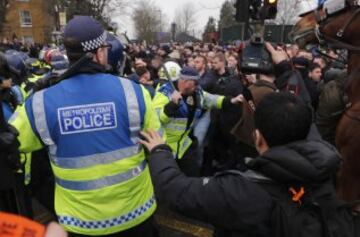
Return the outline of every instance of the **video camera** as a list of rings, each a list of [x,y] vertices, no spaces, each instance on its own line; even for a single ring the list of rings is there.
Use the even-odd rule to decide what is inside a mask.
[[[274,69],[272,59],[270,54],[265,47],[264,41],[263,37],[255,34],[250,41],[243,50],[241,56],[240,63],[241,67],[241,71],[246,74],[258,73],[265,74],[272,74]]]
[[[261,21],[263,22],[264,20],[271,19],[275,19],[276,17],[278,0],[237,0],[234,5],[236,9],[235,19],[237,22],[241,22],[245,23],[249,22],[250,18],[254,20]]]
[[[277,11],[277,4],[278,0],[237,0],[235,4],[236,9],[236,13],[235,17],[236,21],[245,23],[246,27],[253,26],[253,33],[250,40],[246,45],[242,52],[240,60],[241,71],[246,74],[256,73],[269,74],[273,73],[273,65],[270,53],[266,50],[264,42],[264,21],[268,19],[275,19]]]

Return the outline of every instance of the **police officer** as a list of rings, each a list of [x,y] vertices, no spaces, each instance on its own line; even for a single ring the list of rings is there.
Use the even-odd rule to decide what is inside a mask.
[[[224,108],[225,109],[230,107],[232,103],[234,104],[241,101],[241,97],[227,98],[223,96],[213,95],[202,90],[200,86],[198,86],[199,74],[194,68],[189,67],[185,67],[181,70],[179,80],[173,82],[169,82],[161,86],[157,91],[153,100],[154,106],[166,133],[167,138],[166,142],[171,148],[175,157],[178,159],[179,165],[186,174],[190,176],[198,176],[200,168],[198,163],[196,160],[196,142],[193,146],[194,149],[190,149],[195,138],[190,138],[190,133],[195,123],[201,116],[203,109],[217,108],[218,109]]]
[[[107,60],[106,32],[99,22],[88,16],[78,16],[70,21],[64,30],[64,42],[71,66],[67,78],[47,89],[37,92],[26,101],[25,105],[19,109],[11,119],[12,123],[20,133],[19,138],[21,145],[20,150],[29,152],[47,147],[56,184],[55,191],[55,210],[60,224],[74,236],[80,235],[93,236],[105,235],[128,236],[153,236],[152,216],[157,206],[143,148],[138,143],[140,130],[151,129],[160,130],[160,123],[152,106],[150,96],[144,88],[128,80],[104,73]]]
[[[0,52],[0,95],[2,99],[2,103],[5,120],[7,121],[10,117],[18,105],[20,105],[24,102],[24,98],[18,85],[14,85],[14,80],[19,74],[18,70],[13,65],[9,64],[9,58],[4,54]]]
[[[31,216],[31,211],[28,207],[24,190],[24,178],[22,170],[23,167],[20,161],[20,158],[18,150],[19,143],[16,139],[17,131],[8,125],[7,121],[12,114],[17,105],[17,100],[15,94],[12,89],[12,79],[14,75],[14,69],[9,64],[7,59],[3,53],[0,53],[0,181],[0,211],[16,213],[26,216]]]

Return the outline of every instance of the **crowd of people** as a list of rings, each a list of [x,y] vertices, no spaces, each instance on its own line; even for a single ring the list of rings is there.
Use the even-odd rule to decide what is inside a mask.
[[[341,165],[341,159],[335,147],[335,130],[337,121],[347,103],[344,88],[347,67],[344,52],[330,49],[325,51],[299,49],[298,45],[263,44],[272,59],[273,69],[267,73],[247,73],[242,70],[242,53],[248,44],[176,43],[149,45],[142,43],[123,44],[91,17],[80,16],[70,21],[64,31],[64,46],[23,45],[17,41],[11,42],[4,40],[0,47],[0,94],[2,101],[2,117],[11,124],[8,133],[15,133],[19,143],[14,139],[8,152],[20,151],[19,162],[2,161],[23,178],[25,199],[36,198],[57,216],[57,221],[73,236],[158,236],[153,217],[157,204],[166,204],[179,213],[213,224],[215,228],[214,236],[274,236],[274,226],[280,226],[271,218],[274,208],[274,192],[286,197],[296,205],[301,203],[304,192],[316,201],[335,196],[334,178]],[[294,226],[278,236],[291,236],[298,226]],[[30,202],[24,202],[27,216],[33,216]],[[318,236],[320,230],[315,228],[311,236]],[[2,190],[11,190],[11,185],[6,185]],[[3,196],[4,203],[9,201]]]

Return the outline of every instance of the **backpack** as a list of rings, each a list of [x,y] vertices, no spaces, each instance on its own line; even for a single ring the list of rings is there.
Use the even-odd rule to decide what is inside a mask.
[[[287,236],[297,237],[360,237],[360,213],[355,213],[352,209],[352,205],[336,198],[336,196],[331,195],[327,197],[317,197],[317,194],[324,192],[327,193],[328,187],[309,187],[307,188],[301,187],[297,190],[296,188],[289,188],[290,192],[285,187],[275,188],[271,185],[262,183],[261,186],[271,195],[275,202],[274,208],[272,211],[270,219],[271,223],[271,236],[282,237],[289,237]]]
[[[274,205],[270,216],[271,236],[276,237],[360,237],[360,213],[353,210],[354,205],[360,203],[359,201],[352,204],[339,200],[336,196],[333,185],[330,181],[326,183],[319,185],[289,187],[277,183],[267,177],[258,179],[261,174],[252,171],[243,173],[238,171],[234,171],[253,181],[262,187],[274,199]],[[253,174],[255,173],[255,179]]]

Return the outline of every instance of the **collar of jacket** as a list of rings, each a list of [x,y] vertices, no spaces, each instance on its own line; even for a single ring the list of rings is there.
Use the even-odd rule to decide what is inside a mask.
[[[96,63],[92,61],[90,61],[85,63],[78,68],[72,73],[70,75],[69,74],[67,78],[70,78],[77,75],[82,74],[93,74],[102,73],[106,73],[106,67],[102,65]]]
[[[316,135],[309,135],[307,139],[287,144],[283,146],[273,147],[263,154],[254,159],[247,159],[246,162],[249,168],[258,172],[280,183],[320,183],[331,178],[336,174],[342,162],[340,156],[335,147],[324,141],[316,138]]]

